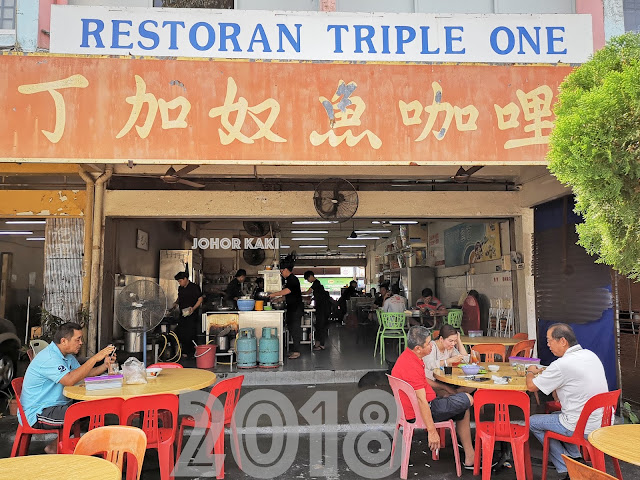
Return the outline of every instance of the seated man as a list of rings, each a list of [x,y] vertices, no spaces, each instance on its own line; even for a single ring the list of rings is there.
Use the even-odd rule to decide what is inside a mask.
[[[379,294],[375,297],[374,304],[376,306],[381,309],[385,301],[390,297],[389,285],[387,283],[383,283],[379,285]]]
[[[567,436],[572,435],[585,403],[593,396],[609,391],[603,366],[599,358],[592,352],[581,347],[578,343],[573,329],[568,324],[558,323],[551,326],[547,331],[547,344],[553,354],[559,358],[553,362],[544,370],[535,366],[529,366],[526,375],[527,389],[532,392],[539,390],[548,395],[556,391],[563,410],[549,414],[532,415],[530,419],[530,430],[541,443],[543,443],[545,432],[551,431]],[[572,444],[565,444],[551,439],[549,447],[550,458],[557,470],[560,478],[568,479],[567,468],[561,456],[563,454],[573,458],[580,458],[579,448]],[[601,426],[602,416],[601,411],[591,415],[585,429],[585,436]]]
[[[421,310],[422,313],[427,313],[433,317],[436,313],[441,314],[446,314],[447,310],[446,308],[439,299],[433,296],[433,292],[431,288],[426,288],[421,291],[422,297],[418,299],[416,303],[416,307]]]
[[[111,355],[115,349],[114,345],[109,345],[90,358],[81,367],[75,356],[79,353],[82,343],[82,328],[78,323],[69,322],[60,326],[54,335],[52,343],[39,353],[29,365],[24,377],[22,393],[20,399],[28,422],[31,427],[41,429],[60,429],[64,422],[64,416],[71,401],[63,395],[63,388],[77,383],[87,377],[99,375],[106,372],[111,361]],[[56,441],[44,448],[46,453],[56,453]],[[98,367],[94,366],[103,359],[105,363]]]
[[[407,337],[407,347],[397,360],[392,371],[392,375],[410,384],[415,389],[420,411],[415,413],[407,397],[402,398],[402,403],[407,420],[415,419],[419,414],[427,427],[429,448],[433,451],[439,448],[440,438],[434,423],[451,419],[457,422],[456,427],[458,438],[463,447],[465,456],[464,469],[472,470],[474,463],[474,449],[472,444],[470,426],[470,414],[469,410],[473,402],[471,395],[464,393],[459,393],[443,398],[438,398],[426,379],[423,358],[429,354],[433,347],[429,331],[425,327],[415,326],[410,328]]]
[[[384,301],[383,307],[383,311],[386,312],[403,313],[407,308],[407,299],[399,295],[400,291],[399,287],[396,283],[391,287],[391,291],[392,295],[388,299]]]

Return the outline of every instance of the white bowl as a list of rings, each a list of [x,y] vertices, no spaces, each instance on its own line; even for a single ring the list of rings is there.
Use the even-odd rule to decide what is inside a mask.
[[[146,369],[147,374],[147,378],[155,378],[159,375],[162,370],[162,368],[158,367],[150,367]]]
[[[500,366],[496,365],[488,365],[487,369],[488,368],[491,372],[497,372],[499,370]]]

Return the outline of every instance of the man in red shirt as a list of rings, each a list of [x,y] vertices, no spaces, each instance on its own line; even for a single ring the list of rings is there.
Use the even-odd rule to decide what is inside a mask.
[[[425,327],[419,326],[410,327],[407,337],[407,347],[397,360],[392,371],[392,375],[408,383],[414,388],[418,401],[420,411],[415,413],[407,396],[400,397],[407,420],[415,419],[418,413],[427,427],[429,448],[433,451],[439,448],[440,440],[434,423],[452,419],[456,421],[458,437],[463,447],[465,455],[464,469],[473,470],[474,458],[474,451],[471,434],[469,409],[473,403],[473,398],[468,393],[459,393],[445,398],[437,398],[435,392],[427,382],[423,357],[429,354],[432,348],[431,335]]]

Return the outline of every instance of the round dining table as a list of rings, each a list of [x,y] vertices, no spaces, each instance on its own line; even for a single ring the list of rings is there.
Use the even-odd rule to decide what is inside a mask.
[[[640,425],[634,424],[624,424],[603,427],[595,430],[589,434],[588,441],[599,450],[610,456],[629,463],[640,466],[640,452],[637,447],[640,443]]]
[[[20,480],[24,479],[35,480],[118,480],[122,479],[122,473],[116,465],[104,459],[91,456],[79,455],[32,455],[0,459],[0,478],[8,480]]]
[[[452,375],[446,375],[442,369],[437,368],[433,370],[434,377],[438,380],[451,385],[462,386],[479,389],[508,390],[527,391],[525,376],[518,376],[514,368],[508,363],[497,362],[491,364],[500,366],[498,372],[491,372],[486,368],[489,363],[478,363],[479,366],[483,366],[487,370],[487,374],[476,374],[471,378],[463,372],[460,367],[452,367]],[[504,384],[497,384],[492,380],[492,376],[496,376],[501,377],[506,376],[510,377],[508,383]],[[489,380],[483,381],[477,381],[472,378],[487,378]]]
[[[510,337],[481,336],[477,337],[461,336],[461,340],[464,345],[472,345],[491,344],[501,344],[506,347],[513,346],[522,341],[521,339]]]
[[[205,388],[212,385],[216,382],[216,375],[208,370],[193,368],[175,368],[171,369],[163,369],[156,378],[149,378],[146,384],[133,385],[123,384],[122,387],[87,391],[83,382],[77,385],[65,387],[63,392],[66,397],[76,400],[87,400],[118,397],[125,399],[134,397],[167,393],[172,394],[180,394]]]

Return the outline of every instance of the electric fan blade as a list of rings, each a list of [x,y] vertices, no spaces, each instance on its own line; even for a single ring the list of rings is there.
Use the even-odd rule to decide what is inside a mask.
[[[466,170],[467,175],[470,176],[474,173],[478,171],[484,167],[482,166],[473,166]]]
[[[192,187],[199,188],[204,188],[205,186],[204,184],[198,183],[188,180],[181,178],[179,180],[178,178],[178,183],[181,183]]]
[[[197,165],[193,164],[195,165],[188,165],[176,172],[177,176],[183,176],[188,174],[196,169],[200,167],[200,165]]]
[[[467,182],[472,174],[484,167],[482,166],[473,166],[466,170],[461,166],[456,173],[452,178],[455,181],[461,183]]]
[[[170,166],[164,175],[160,176],[163,177],[168,177],[177,175],[175,169],[171,166]]]

